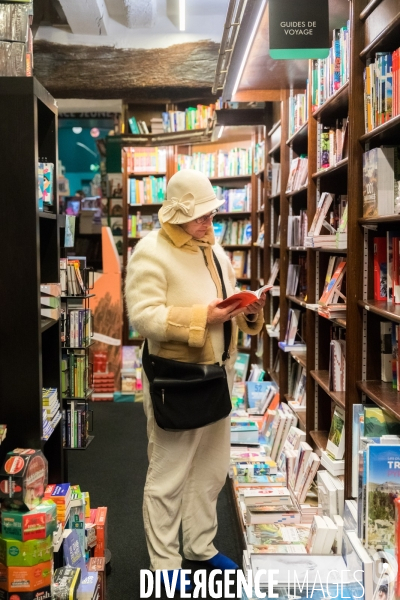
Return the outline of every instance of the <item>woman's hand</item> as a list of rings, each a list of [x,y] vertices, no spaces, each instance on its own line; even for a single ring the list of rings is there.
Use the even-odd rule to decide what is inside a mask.
[[[222,299],[215,299],[208,305],[207,322],[208,325],[222,323],[231,319],[237,315],[243,312],[243,308],[235,308],[241,302],[239,301],[235,304],[225,308],[218,308],[218,304],[222,302]]]
[[[266,296],[266,292],[265,292],[261,295],[260,299],[253,303],[247,306],[242,312],[246,315],[251,315],[259,313],[264,307],[265,306]]]

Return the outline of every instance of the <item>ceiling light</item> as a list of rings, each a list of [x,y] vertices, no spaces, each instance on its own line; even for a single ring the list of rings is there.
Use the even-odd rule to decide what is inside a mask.
[[[233,90],[231,98],[235,96],[240,82],[249,53],[256,33],[266,4],[266,0],[262,0],[260,8],[251,34],[243,58]]]
[[[73,127],[72,130],[74,134],[80,134],[82,131],[82,127]]]
[[[186,0],[179,0],[179,30],[181,31],[185,31],[186,25],[186,21],[185,23],[186,18],[186,14],[185,5]]]

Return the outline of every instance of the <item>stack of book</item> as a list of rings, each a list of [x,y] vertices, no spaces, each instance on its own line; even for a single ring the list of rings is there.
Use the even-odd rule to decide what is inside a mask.
[[[126,150],[127,162],[127,174],[152,173],[156,174],[158,173],[162,174],[166,172],[166,164],[167,152],[165,148],[160,148],[157,147],[153,148],[130,148]]]
[[[44,494],[44,500],[51,500],[56,504],[57,510],[57,521],[62,524],[63,528],[65,528],[68,522],[70,513],[71,503],[71,485],[68,483],[64,483],[60,484],[51,484],[46,487]]]
[[[160,134],[164,133],[164,130],[163,119],[161,118],[154,117],[150,119],[150,129],[152,134]]]
[[[41,318],[48,318],[56,320],[60,319],[61,313],[61,286],[58,282],[54,284],[41,284],[40,288],[41,296],[40,295],[41,303]]]
[[[363,215],[365,218],[396,214],[400,214],[400,147],[389,147],[383,146],[379,148],[374,148],[368,151],[363,154]]]
[[[326,126],[319,123],[320,133],[319,137],[320,143],[317,156],[317,164],[318,170],[321,170],[336,166],[340,161],[347,157],[348,151],[348,118],[341,119],[343,120],[338,119],[335,126]]]
[[[247,184],[244,188],[225,188],[218,186],[213,186],[216,196],[220,200],[224,200],[226,203],[219,207],[219,212],[251,212],[251,184]]]
[[[304,93],[300,94],[296,94],[289,98],[289,137],[293,136],[308,120],[308,86]]]
[[[290,193],[294,192],[303,188],[307,185],[308,179],[308,158],[302,155],[302,156],[292,159],[286,190],[286,193]]]
[[[166,192],[166,176],[150,176],[148,177],[144,177],[140,179],[132,178],[128,179],[128,204],[132,205],[143,204],[159,204],[164,201]]]
[[[46,441],[54,431],[57,425],[61,419],[60,404],[58,397],[58,392],[57,388],[43,388],[42,395],[43,419],[43,434],[42,439]]]
[[[93,386],[94,392],[92,396],[94,401],[112,401],[114,396],[115,388],[115,376],[113,372],[108,373],[94,373],[93,378]]]
[[[337,91],[348,81],[349,77],[350,39],[350,21],[346,26],[339,29],[334,29],[332,45],[328,58],[324,59],[313,60],[312,89],[312,105],[314,110],[325,103],[327,99]]]
[[[275,196],[280,194],[281,188],[281,167],[280,163],[271,162],[267,164],[267,194],[270,196]]]
[[[375,61],[368,59],[364,74],[364,96],[365,118],[365,129],[366,133],[371,131],[376,127],[390,120],[391,118],[400,114],[400,78],[399,74],[400,66],[400,47],[392,53],[390,52],[380,52],[376,54]]]
[[[250,245],[252,240],[252,229],[250,220],[238,220],[227,219],[219,221],[214,220],[213,225],[215,237],[217,242],[223,245]]]

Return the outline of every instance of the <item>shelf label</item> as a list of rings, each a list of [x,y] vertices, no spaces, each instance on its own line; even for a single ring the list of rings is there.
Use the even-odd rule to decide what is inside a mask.
[[[329,53],[329,7],[328,0],[269,0],[269,26],[270,56],[274,59],[311,59],[326,58]]]

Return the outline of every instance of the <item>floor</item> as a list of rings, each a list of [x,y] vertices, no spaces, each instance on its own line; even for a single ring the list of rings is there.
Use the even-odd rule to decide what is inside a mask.
[[[142,499],[147,467],[147,453],[146,422],[142,404],[126,403],[97,403],[92,406],[94,413],[94,432],[95,438],[86,451],[68,451],[69,473],[69,481],[73,484],[79,484],[83,491],[90,491],[91,507],[108,506],[108,546],[111,552],[111,572],[107,579],[107,600],[134,600],[140,597],[140,569],[148,569],[148,558],[142,520]],[[215,543],[217,548],[241,565],[240,535],[237,528],[236,513],[227,484],[220,495],[218,503],[218,514],[219,528]],[[194,569],[197,565],[187,562],[182,567]]]

